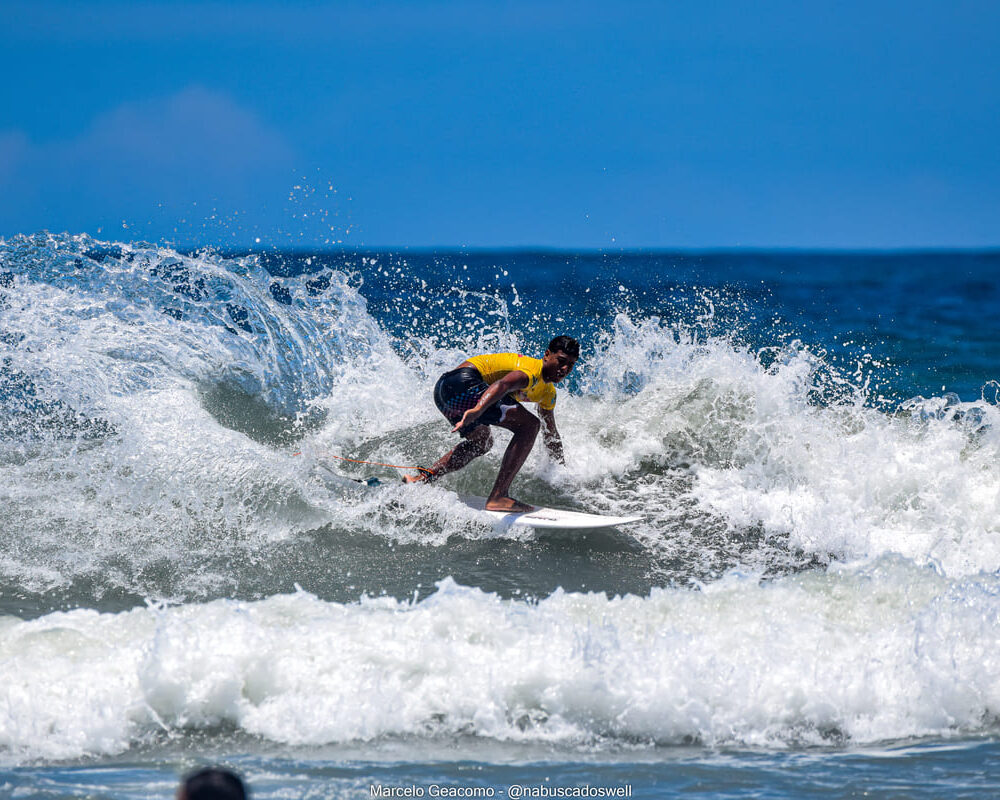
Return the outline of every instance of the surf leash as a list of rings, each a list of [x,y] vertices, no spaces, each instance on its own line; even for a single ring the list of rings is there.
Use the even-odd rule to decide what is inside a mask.
[[[435,475],[434,471],[429,469],[418,466],[405,466],[379,462],[374,462],[337,456],[329,453],[322,453],[323,457],[333,458],[339,460],[347,462],[368,465],[388,467],[403,470],[416,470],[424,474],[429,478]],[[302,450],[291,454],[294,456],[302,455]]]

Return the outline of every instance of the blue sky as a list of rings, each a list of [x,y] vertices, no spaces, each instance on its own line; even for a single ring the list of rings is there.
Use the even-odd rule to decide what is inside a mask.
[[[400,247],[712,248],[717,247],[984,247],[1000,245],[1000,2],[757,1],[753,2],[378,2],[0,2],[0,236],[44,229],[205,245]]]

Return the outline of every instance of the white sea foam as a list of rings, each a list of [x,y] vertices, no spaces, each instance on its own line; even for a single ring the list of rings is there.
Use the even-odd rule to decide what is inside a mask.
[[[796,743],[861,743],[902,737],[989,733],[995,729],[1000,693],[1000,587],[995,576],[957,582],[896,557],[859,567],[816,572],[766,583],[734,574],[702,591],[658,588],[648,597],[556,593],[536,604],[506,600],[445,580],[436,593],[415,605],[382,597],[344,605],[324,602],[303,591],[252,603],[228,601],[108,614],[79,610],[23,622],[9,617],[0,622],[0,661],[6,689],[0,697],[0,743],[11,760],[119,752],[160,732],[181,733],[227,725],[278,742],[297,744],[333,743],[386,737],[471,735],[501,741],[544,742],[568,747],[685,742],[774,746]]]
[[[829,404],[815,401],[827,365],[796,342],[766,369],[757,355],[720,338],[697,342],[652,318],[637,324],[620,317],[597,362],[590,384],[596,395],[567,403],[570,459],[578,478],[608,492],[604,474],[627,471],[637,484],[642,464],[682,468],[690,482],[683,496],[623,490],[619,510],[646,510],[648,519],[668,519],[687,498],[697,509],[737,530],[761,525],[769,536],[787,536],[789,545],[819,556],[852,559],[895,551],[958,575],[1000,569],[1000,411],[994,404],[934,400],[907,404],[903,413],[891,414],[866,406],[858,388]],[[641,387],[628,394],[619,388],[626,384]],[[604,502],[614,504],[614,488]]]

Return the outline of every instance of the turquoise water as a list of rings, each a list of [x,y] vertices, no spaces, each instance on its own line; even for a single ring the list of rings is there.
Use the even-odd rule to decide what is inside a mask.
[[[997,401],[1000,255],[993,253],[494,253],[186,254],[151,245],[40,235],[0,241],[0,728],[0,797],[171,797],[180,773],[205,762],[224,762],[246,775],[256,797],[372,797],[372,787],[476,789],[507,797],[511,786],[631,788],[632,796],[791,797],[979,797],[994,794],[1000,697],[1000,440]],[[501,448],[435,487],[404,487],[395,470],[335,458],[426,466],[454,442],[429,397],[435,378],[473,352],[513,349],[537,354],[557,332],[579,337],[584,354],[556,404],[568,460],[564,468],[533,452],[514,487],[519,498],[552,505],[644,517],[619,530],[550,534],[491,526],[461,505],[453,494],[489,491]],[[376,490],[343,479],[373,474],[385,482]]]

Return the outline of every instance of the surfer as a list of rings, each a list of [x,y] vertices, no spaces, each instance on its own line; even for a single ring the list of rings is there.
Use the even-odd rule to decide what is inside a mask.
[[[559,336],[551,340],[542,358],[538,359],[515,353],[484,354],[472,357],[438,379],[434,392],[435,404],[464,440],[420,475],[403,478],[408,482],[431,481],[443,475],[460,469],[492,448],[493,440],[489,425],[498,425],[511,431],[513,436],[504,454],[496,481],[485,506],[486,510],[514,512],[531,511],[532,507],[509,497],[510,485],[532,448],[540,427],[543,431],[543,441],[551,457],[559,463],[565,463],[561,440],[555,422],[556,385],[571,371],[579,356],[579,343],[571,337]],[[538,407],[537,418],[518,401],[534,402]]]

